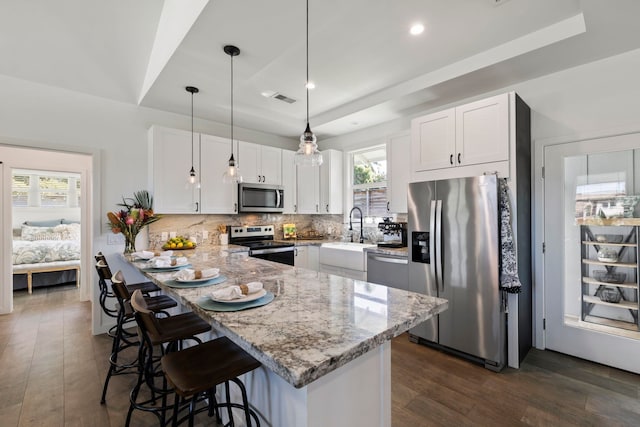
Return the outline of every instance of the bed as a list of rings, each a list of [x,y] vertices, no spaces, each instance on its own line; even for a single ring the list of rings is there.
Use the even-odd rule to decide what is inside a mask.
[[[14,230],[12,257],[14,290],[28,289],[28,293],[32,293],[33,287],[49,286],[72,282],[79,286],[80,270],[80,224],[74,223],[61,223],[65,220],[48,221],[45,225],[23,224],[20,229]]]

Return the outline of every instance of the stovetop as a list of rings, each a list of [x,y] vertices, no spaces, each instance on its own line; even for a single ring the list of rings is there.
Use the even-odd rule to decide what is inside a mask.
[[[274,234],[275,226],[271,225],[259,225],[255,226],[233,226],[229,227],[230,243],[248,247],[252,249],[277,248],[294,246],[293,243],[278,241],[274,241]]]

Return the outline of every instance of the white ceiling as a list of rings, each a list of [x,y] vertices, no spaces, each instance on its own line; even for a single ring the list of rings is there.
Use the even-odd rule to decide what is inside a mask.
[[[230,58],[222,51],[225,44],[235,44],[242,52],[234,61],[234,119],[237,126],[297,139],[305,124],[305,2],[301,0],[59,0],[0,0],[0,74],[161,110],[190,115],[190,95],[183,89],[190,84],[201,89],[194,99],[195,116],[224,123],[230,120]],[[310,0],[309,33],[310,78],[317,86],[310,93],[311,126],[320,138],[343,134],[516,83],[640,47],[640,0],[505,0],[439,0]],[[268,89],[298,100],[292,105],[260,94]],[[409,25],[420,20],[427,28],[421,36],[408,35]]]

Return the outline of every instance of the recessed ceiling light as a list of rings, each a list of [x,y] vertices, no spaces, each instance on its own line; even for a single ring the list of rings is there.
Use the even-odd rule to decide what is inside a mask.
[[[315,83],[311,81],[308,81],[306,85],[305,84],[305,88],[310,89],[310,90],[315,89]]]
[[[424,32],[424,27],[425,26],[420,23],[415,23],[417,24],[412,25],[410,29],[410,34],[414,35],[418,35]]]

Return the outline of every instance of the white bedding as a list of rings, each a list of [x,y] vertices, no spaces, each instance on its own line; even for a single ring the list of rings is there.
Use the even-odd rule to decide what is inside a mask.
[[[12,261],[13,265],[42,263],[60,261],[76,260],[80,259],[80,242],[77,240],[37,240],[33,241],[23,240],[13,240],[13,248]]]

